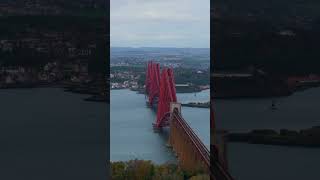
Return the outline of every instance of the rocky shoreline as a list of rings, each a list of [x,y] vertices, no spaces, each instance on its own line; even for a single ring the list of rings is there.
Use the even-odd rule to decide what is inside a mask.
[[[320,147],[320,126],[316,126],[308,129],[303,129],[299,131],[294,130],[282,129],[279,132],[274,130],[268,129],[252,130],[251,132],[243,133],[231,133],[227,134],[227,138],[229,142],[241,142],[253,144],[277,145],[286,146],[290,146],[313,147]]]
[[[191,102],[189,103],[183,103],[180,105],[187,107],[203,108],[209,108],[210,106],[210,102],[203,102],[205,103],[199,102]]]
[[[98,82],[88,83],[79,83],[67,82],[63,81],[65,82],[44,83],[30,83],[16,84],[12,84],[4,86],[0,86],[0,89],[19,89],[34,88],[55,87],[64,89],[65,92],[68,92],[82,94],[91,95],[83,100],[86,100],[84,101],[104,102],[108,102],[109,98],[107,94],[107,89],[103,90],[104,89],[101,82],[97,81]]]
[[[69,83],[65,82],[63,85],[64,87],[64,91],[81,94],[91,95],[83,100],[85,100],[85,101],[104,102],[109,102],[108,90],[106,87],[106,83],[104,83],[104,81],[99,80],[101,81],[97,81],[90,83]]]

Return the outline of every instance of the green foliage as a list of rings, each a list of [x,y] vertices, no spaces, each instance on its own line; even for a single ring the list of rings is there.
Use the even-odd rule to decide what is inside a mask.
[[[136,66],[130,65],[132,66],[115,66],[111,68],[111,73],[122,72],[128,71],[131,72],[137,73],[141,73],[145,72],[145,67],[140,66]]]
[[[175,80],[176,84],[185,84],[190,83],[196,85],[208,85],[209,83],[210,78],[209,71],[203,71],[203,73],[197,73],[195,70],[187,68],[178,68],[174,69]],[[145,75],[146,68],[143,66],[116,66],[118,67],[113,67],[110,69],[111,73],[122,72],[130,72],[133,74],[138,74],[141,76],[138,80],[138,84],[140,85],[144,85],[146,76]],[[112,78],[112,82],[122,82],[125,80],[123,79],[118,79],[114,78],[113,80]]]
[[[146,75],[145,74],[141,74],[140,78],[138,80],[138,84],[142,86],[145,84]]]
[[[180,69],[175,69],[174,73],[175,77],[175,80],[176,84],[182,84],[191,83],[195,85],[208,85],[210,79],[209,72],[199,73],[197,73],[193,70],[189,69],[178,68]]]
[[[210,179],[208,175],[200,173],[189,173],[182,170],[178,165],[174,164],[166,164],[158,165],[154,164],[150,161],[138,160],[132,160],[125,162],[111,162],[111,179],[114,180],[188,180],[186,179],[195,180],[208,180]]]
[[[200,175],[193,176],[188,180],[209,180],[210,178],[210,176],[205,174]]]
[[[132,160],[127,163],[127,174],[129,177],[129,179],[136,180],[147,180],[152,178],[153,174],[154,165],[150,162],[152,161],[133,160]]]
[[[182,170],[175,165],[173,164],[162,164],[164,165],[159,165],[155,167],[155,174],[153,178],[153,180],[169,180],[173,179],[178,180],[182,180],[184,179],[184,175]]]
[[[114,180],[118,180],[123,179],[125,178],[125,174],[123,172],[125,171],[126,165],[124,162],[113,162],[111,167],[111,171],[112,177]]]
[[[190,83],[196,85],[208,85],[209,83],[210,78],[208,70],[202,73],[197,73],[193,70],[191,69],[179,68],[178,68],[174,70],[175,82],[177,84],[185,84]],[[145,74],[141,74],[140,78],[138,80],[138,84],[143,85],[145,82]]]
[[[111,176],[112,180],[145,180],[152,179],[152,177],[154,173],[154,165],[149,161],[135,160],[131,160],[127,162],[112,162],[111,165]]]

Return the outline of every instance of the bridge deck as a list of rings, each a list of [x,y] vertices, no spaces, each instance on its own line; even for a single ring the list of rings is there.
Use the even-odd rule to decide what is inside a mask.
[[[214,156],[211,157],[209,151],[192,129],[177,110],[174,110],[173,115],[172,113],[173,118],[172,121],[176,121],[183,131],[183,132],[189,139],[191,143],[191,148],[195,149],[196,152],[200,159],[204,165],[207,172],[209,172],[212,178],[212,179],[225,180],[230,180],[234,179],[232,177],[221,164],[219,161],[219,159]],[[192,157],[192,154],[187,154],[187,156]],[[216,150],[212,151],[215,152],[219,152]],[[195,161],[194,165],[197,164]]]

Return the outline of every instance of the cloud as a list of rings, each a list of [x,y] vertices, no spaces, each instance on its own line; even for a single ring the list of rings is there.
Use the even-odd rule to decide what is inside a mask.
[[[203,0],[199,1],[191,0],[111,0],[111,46],[129,46],[138,44],[142,46],[161,45],[190,47],[199,46],[204,46],[209,47],[210,27],[210,0]],[[189,44],[181,44],[181,42],[186,42]]]

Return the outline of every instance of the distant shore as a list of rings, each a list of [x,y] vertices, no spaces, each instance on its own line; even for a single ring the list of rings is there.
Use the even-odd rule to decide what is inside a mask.
[[[254,73],[231,74],[233,73],[220,73],[212,75],[212,81],[214,89],[212,95],[214,99],[225,99],[248,98],[258,98],[279,97],[290,96],[296,92],[320,86],[320,76],[316,75],[300,76],[289,76],[285,77],[279,76],[271,76],[264,72],[261,71]]]
[[[61,88],[65,91],[74,93],[91,95],[83,100],[87,101],[102,102],[107,102],[109,98],[106,94],[107,93],[103,94],[101,91],[101,87],[99,85],[95,84],[86,84],[78,83],[66,82],[60,81],[62,82],[42,83],[26,83],[20,84],[8,84],[0,86],[0,89],[19,89],[40,88],[51,88],[49,87],[56,88]]]
[[[177,88],[176,91],[176,93],[195,93],[200,92],[207,89],[209,88],[204,89],[198,88]],[[116,88],[119,89],[130,89],[131,91],[135,91],[140,94],[145,94],[145,89],[143,88]],[[115,90],[117,89],[113,89],[111,90]]]
[[[183,103],[180,105],[187,107],[203,108],[209,108],[210,106],[210,102],[192,102],[188,103]]]
[[[286,146],[290,146],[313,147],[320,147],[320,126],[316,126],[311,128],[298,131],[285,129],[281,129],[280,132],[278,132],[274,130],[268,129],[252,130],[251,132],[243,133],[229,133],[227,136],[228,141],[231,142],[241,142],[253,144],[277,145]]]

